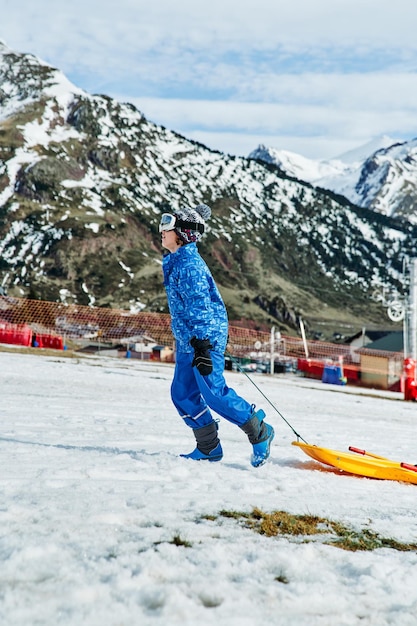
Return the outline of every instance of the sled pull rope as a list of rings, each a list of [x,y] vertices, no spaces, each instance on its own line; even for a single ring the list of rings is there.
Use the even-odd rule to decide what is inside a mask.
[[[297,442],[301,439],[304,443],[308,445],[308,442],[298,433],[296,431],[290,423],[282,414],[278,409],[259,387],[248,374],[248,373],[243,370],[238,361],[235,357],[230,354],[231,353],[226,352],[226,354],[232,361],[232,362],[236,364],[238,370],[248,378],[248,379],[254,386],[257,390],[272,407],[286,424],[290,427],[294,434],[297,438]]]

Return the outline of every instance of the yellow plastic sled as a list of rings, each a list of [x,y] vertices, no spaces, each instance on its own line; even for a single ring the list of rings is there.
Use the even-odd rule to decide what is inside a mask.
[[[292,444],[299,447],[309,456],[315,460],[338,469],[352,474],[379,479],[399,481],[407,482],[417,484],[417,466],[411,464],[398,462],[382,457],[352,446],[349,447],[350,452],[343,452],[313,445],[294,441]]]

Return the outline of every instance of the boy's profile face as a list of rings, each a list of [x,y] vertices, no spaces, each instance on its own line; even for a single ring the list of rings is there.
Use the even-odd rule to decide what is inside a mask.
[[[161,240],[162,246],[171,252],[176,252],[181,245],[181,243],[179,243],[179,239],[177,233],[173,230],[165,230],[161,232]]]

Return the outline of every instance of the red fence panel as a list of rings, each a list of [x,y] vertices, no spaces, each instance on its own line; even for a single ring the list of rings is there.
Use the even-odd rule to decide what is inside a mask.
[[[32,342],[32,329],[28,325],[24,324],[18,324],[0,323],[0,343],[15,345],[30,346]]]

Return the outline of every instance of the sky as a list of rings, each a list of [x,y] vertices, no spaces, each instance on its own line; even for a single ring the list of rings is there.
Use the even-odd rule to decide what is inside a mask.
[[[251,446],[242,430],[222,419],[218,427],[225,457],[218,463],[193,462],[178,455],[193,450],[194,438],[172,407],[169,390],[174,366],[122,358],[45,356],[40,349],[36,355],[0,351],[0,624],[8,626],[254,626],[415,626],[417,612],[416,551],[401,551],[391,548],[351,552],[324,543],[330,536],[294,537],[259,535],[236,520],[219,515],[221,511],[250,513],[254,508],[323,517],[361,533],[371,533],[403,543],[417,542],[416,485],[351,476],[315,462],[292,444],[294,433],[245,377],[237,372],[226,372],[229,386],[264,410],[276,433],[268,463],[257,469],[250,465]],[[415,428],[417,408],[398,394],[330,385],[289,374],[271,376],[253,373],[251,377],[300,435],[310,443],[346,451],[350,444],[399,461],[416,462]]]
[[[317,159],[333,158],[386,134],[395,141],[417,137],[417,39],[415,35],[417,3],[407,0],[248,0],[211,0],[205,3],[188,0],[70,0],[0,0],[0,39],[17,51],[30,52],[63,71],[73,83],[91,93],[103,93],[122,101],[132,102],[150,120],[225,153],[246,156],[260,144]]]

